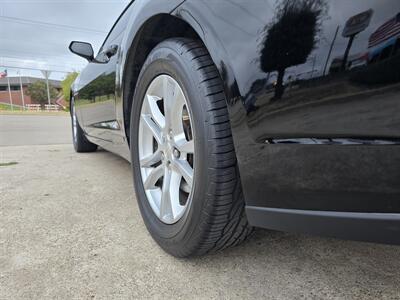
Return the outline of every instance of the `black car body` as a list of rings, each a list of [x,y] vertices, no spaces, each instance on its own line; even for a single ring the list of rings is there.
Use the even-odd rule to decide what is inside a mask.
[[[136,0],[129,5],[114,26],[99,52],[98,60],[107,55],[107,63],[90,63],[75,82],[72,96],[76,104],[77,117],[88,140],[130,160],[129,140],[130,114],[136,82],[147,56],[154,47],[164,40],[176,37],[187,37],[201,40],[209,52],[223,82],[248,219],[251,225],[278,230],[310,233],[357,240],[400,244],[400,4],[399,0],[313,1],[291,13],[291,1],[259,0],[252,1],[234,0]],[[113,47],[118,50],[111,56],[106,54]]]

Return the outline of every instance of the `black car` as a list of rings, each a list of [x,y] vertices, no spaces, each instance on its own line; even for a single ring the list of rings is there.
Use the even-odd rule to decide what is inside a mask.
[[[96,56],[90,44],[76,41],[70,44],[70,51],[87,59],[89,63],[74,83],[71,95],[71,110],[74,146],[77,152],[94,152],[98,145],[131,161],[135,189],[141,213],[149,232],[163,249],[174,256],[183,257],[208,253],[242,243],[252,232],[254,227],[322,235],[364,241],[400,244],[400,1],[328,0],[137,0],[131,2],[114,25]]]

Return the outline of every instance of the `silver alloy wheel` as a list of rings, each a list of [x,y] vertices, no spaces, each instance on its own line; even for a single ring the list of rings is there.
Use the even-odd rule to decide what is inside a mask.
[[[139,126],[138,142],[140,166],[143,185],[148,201],[154,212],[161,221],[167,224],[176,223],[183,215],[190,205],[194,174],[194,142],[190,115],[187,102],[183,92],[177,81],[167,75],[160,75],[153,80],[147,90],[143,101]]]
[[[73,138],[76,144],[77,140],[77,119],[75,109],[75,104],[73,101],[72,110],[72,120],[73,134]]]

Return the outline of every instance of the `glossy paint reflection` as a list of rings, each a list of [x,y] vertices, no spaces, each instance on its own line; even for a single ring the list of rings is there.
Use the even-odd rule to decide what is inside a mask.
[[[396,0],[325,1],[321,0],[261,0],[248,2],[239,0],[215,1],[211,0],[189,1],[177,13],[184,17],[187,10],[202,26],[201,35],[219,69],[227,91],[232,130],[247,204],[258,206],[306,209],[357,211],[400,211],[400,167],[399,145],[400,130],[400,2]],[[340,140],[353,143],[335,143]],[[297,141],[293,143],[282,143],[282,141]],[[322,143],[309,141],[331,141]]]

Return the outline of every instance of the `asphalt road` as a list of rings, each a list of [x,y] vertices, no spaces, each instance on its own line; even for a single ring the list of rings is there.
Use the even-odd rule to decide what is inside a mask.
[[[188,260],[176,259],[164,253],[149,236],[141,219],[133,191],[129,164],[115,155],[102,151],[90,154],[75,154],[71,144],[53,145],[60,141],[49,136],[40,142],[49,145],[9,146],[0,147],[0,164],[13,162],[17,164],[0,167],[0,299],[126,299],[130,298],[189,299],[398,299],[400,295],[400,247],[354,242],[260,230],[244,245],[216,254]],[[19,117],[21,129],[30,126],[32,118]],[[47,127],[59,122],[55,117],[47,117],[46,122],[41,122]],[[70,132],[67,124],[64,132]]]

